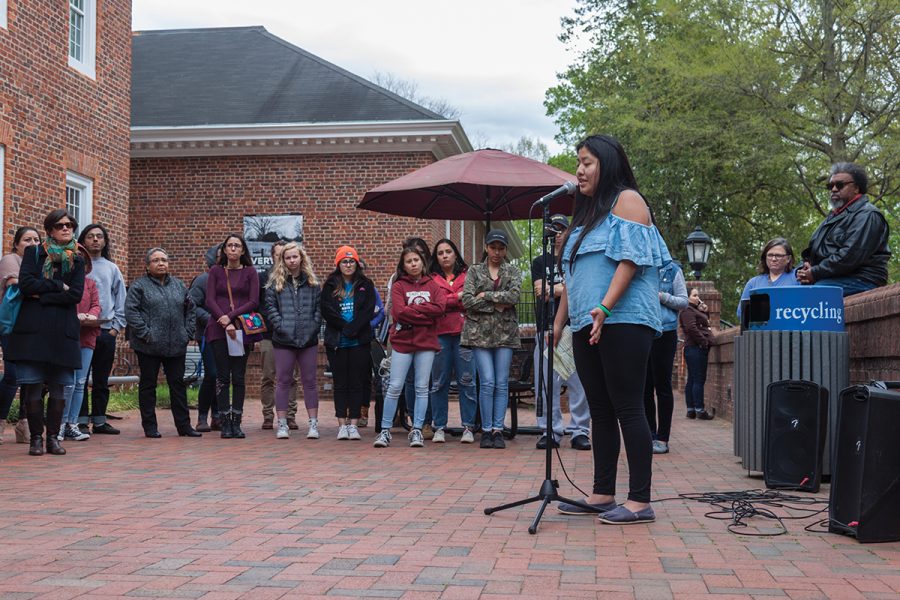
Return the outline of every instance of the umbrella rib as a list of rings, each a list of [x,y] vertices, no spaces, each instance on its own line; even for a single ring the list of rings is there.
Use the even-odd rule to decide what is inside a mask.
[[[451,188],[445,186],[434,188],[433,187],[423,188],[423,190],[434,193],[432,200],[426,204],[422,211],[420,211],[420,215],[427,213],[435,203],[439,200],[441,196],[446,196],[454,199],[465,205],[478,210],[483,210],[483,208],[463,194],[457,192]]]

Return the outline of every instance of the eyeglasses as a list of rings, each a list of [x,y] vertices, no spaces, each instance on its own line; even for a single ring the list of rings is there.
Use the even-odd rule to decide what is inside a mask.
[[[53,229],[58,231],[59,230],[67,229],[74,230],[74,223],[70,222],[58,222],[53,225]]]
[[[242,244],[238,243],[230,243],[226,245],[226,248],[231,248],[233,249],[238,248],[242,248]]]
[[[351,266],[356,264],[356,261],[353,259],[344,259],[340,261],[340,265],[345,266]]]
[[[779,260],[784,258],[789,255],[786,254],[776,253],[767,253],[765,258],[772,259],[777,259]]]
[[[851,180],[847,181],[836,180],[828,182],[825,186],[826,191],[831,191],[834,187],[840,192],[845,186],[855,183]]]

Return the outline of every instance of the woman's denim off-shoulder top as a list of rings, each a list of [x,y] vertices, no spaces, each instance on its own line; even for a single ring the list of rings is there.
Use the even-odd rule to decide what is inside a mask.
[[[672,260],[666,245],[655,225],[647,225],[625,220],[611,213],[587,234],[578,249],[574,272],[571,271],[572,249],[583,228],[579,226],[571,231],[563,251],[562,261],[567,290],[569,315],[572,332],[593,324],[590,312],[601,303],[620,261],[628,260],[638,265],[635,275],[627,289],[605,320],[604,324],[639,324],[661,332],[659,292],[659,268]]]

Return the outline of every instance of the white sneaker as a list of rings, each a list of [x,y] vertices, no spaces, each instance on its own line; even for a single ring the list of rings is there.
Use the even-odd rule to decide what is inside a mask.
[[[443,428],[439,429],[435,429],[432,440],[433,443],[445,443],[445,433]]]
[[[349,440],[361,440],[361,436],[358,430],[357,426],[350,424],[352,425],[347,425],[347,432]]]
[[[308,439],[319,439],[319,435],[318,424],[317,419],[309,419],[309,428],[307,436]]]
[[[461,439],[461,443],[469,444],[474,443],[474,436],[473,432],[469,429],[465,428],[462,434]]]
[[[409,443],[409,447],[424,447],[424,438],[421,430],[417,429],[412,429],[408,435]]]
[[[337,437],[338,440],[348,440],[350,439],[349,435],[348,426],[346,425],[341,425],[338,432]]]
[[[278,439],[289,439],[290,436],[289,429],[286,418],[279,418],[278,423],[276,437]]]
[[[391,442],[391,432],[387,429],[383,429],[378,435],[375,440],[373,446],[377,448],[381,448],[389,446]]]
[[[64,429],[63,437],[70,440],[77,441],[82,441],[90,439],[90,435],[80,430],[77,425],[73,424],[67,424]]]

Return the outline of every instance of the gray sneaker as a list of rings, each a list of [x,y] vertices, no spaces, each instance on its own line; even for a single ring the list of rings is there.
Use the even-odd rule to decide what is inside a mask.
[[[669,452],[669,447],[667,442],[659,440],[653,440],[653,454],[665,454]]]
[[[391,442],[391,432],[387,429],[383,429],[376,438],[373,444],[374,447],[379,448],[388,447]]]
[[[67,439],[75,441],[82,441],[90,439],[90,435],[81,431],[76,425],[69,424],[65,426],[64,437]]]
[[[418,429],[412,429],[408,436],[409,442],[409,447],[424,447],[424,439],[422,431]]]

